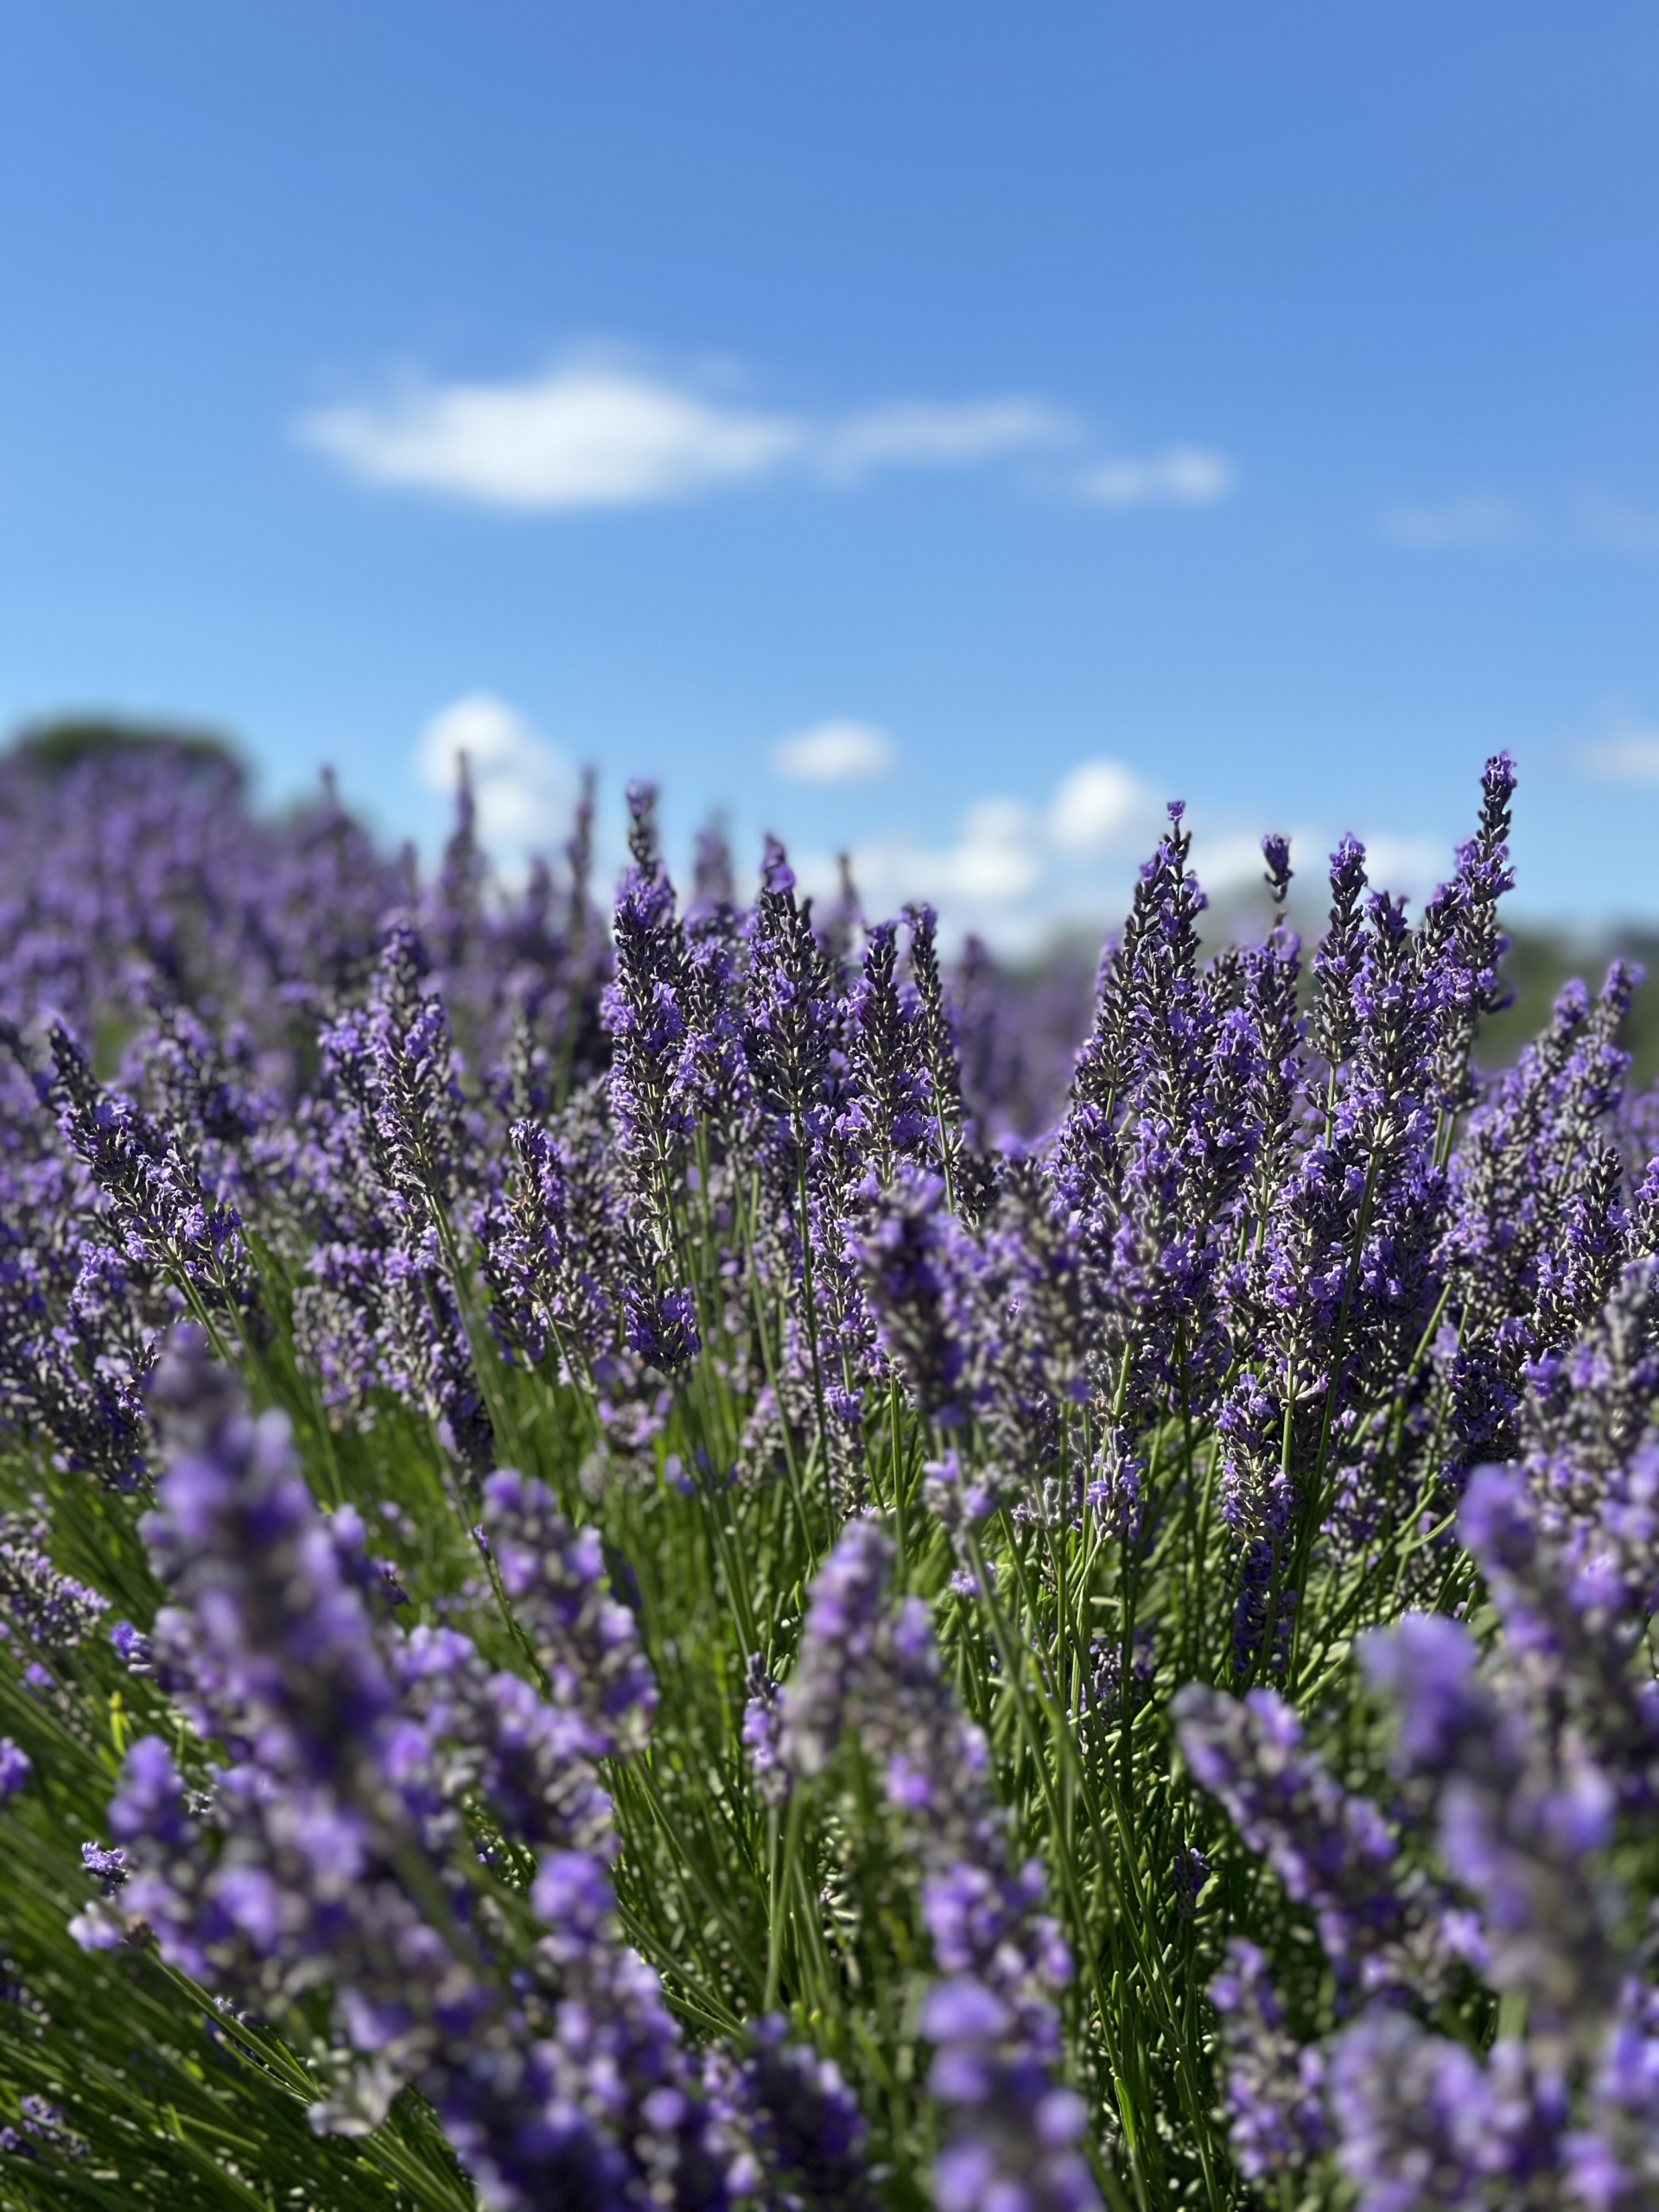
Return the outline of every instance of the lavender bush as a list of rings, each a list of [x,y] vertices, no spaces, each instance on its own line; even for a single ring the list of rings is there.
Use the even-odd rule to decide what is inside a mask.
[[[1330,861],[1330,920],[1308,959],[1282,913],[1262,942],[1208,950],[1179,805],[1102,960],[1093,1020],[1053,1126],[1041,1126],[1051,1028],[974,948],[950,967],[926,908],[866,925],[852,892],[817,915],[774,843],[749,894],[712,835],[682,896],[639,786],[613,917],[594,906],[588,801],[563,856],[508,895],[491,881],[467,802],[436,876],[381,855],[334,798],[278,824],[253,817],[226,760],[166,745],[0,766],[0,2200],[26,2208],[906,2208],[966,2212],[1535,2206],[1626,2212],[1659,2204],[1659,1710],[1649,1626],[1659,1596],[1659,1178],[1618,1038],[1636,975],[1563,991],[1547,1031],[1495,1077],[1471,1071],[1481,1021],[1499,1007],[1512,770],[1488,763],[1475,835],[1414,922],[1345,839]],[[1292,856],[1266,838],[1265,882],[1282,909]]]

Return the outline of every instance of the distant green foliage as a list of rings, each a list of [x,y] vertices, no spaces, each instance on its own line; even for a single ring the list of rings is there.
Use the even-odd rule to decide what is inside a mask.
[[[195,763],[240,769],[236,750],[227,739],[215,733],[99,716],[65,716],[28,726],[18,734],[9,750],[12,759],[51,777],[64,773],[88,760],[162,749]]]
[[[1631,1090],[1640,1091],[1659,1079],[1659,929],[1623,924],[1594,937],[1525,926],[1507,928],[1511,944],[1503,962],[1503,975],[1516,995],[1512,1007],[1485,1020],[1475,1057],[1483,1066],[1494,1069],[1511,1064],[1521,1047],[1546,1025],[1555,994],[1573,977],[1581,977],[1593,988],[1613,957],[1621,956],[1641,963],[1649,980],[1637,988],[1622,1039],[1632,1056]]]

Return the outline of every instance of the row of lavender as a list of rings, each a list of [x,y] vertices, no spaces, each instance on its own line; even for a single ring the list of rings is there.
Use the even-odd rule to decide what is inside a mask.
[[[593,907],[587,808],[558,871],[499,896],[462,817],[435,880],[382,856],[334,801],[280,825],[252,818],[226,764],[163,747],[0,769],[0,1723],[11,1897],[0,1906],[0,2173],[19,2204],[944,2207],[1567,2205],[1624,2212],[1659,2201],[1656,1605],[1659,1174],[1617,1037],[1635,977],[1563,995],[1548,1032],[1498,1079],[1469,1073],[1477,1024],[1497,1001],[1511,770],[1489,763],[1478,831],[1414,927],[1346,840],[1332,860],[1330,922],[1306,970],[1291,929],[1205,957],[1180,809],[1141,879],[1055,1128],[1031,1144],[1034,1065],[982,956],[947,976],[926,910],[867,927],[850,890],[818,921],[774,845],[747,906],[712,836],[683,902],[665,874],[647,791],[630,794],[630,862],[608,926]],[[1289,851],[1267,839],[1268,885],[1283,903]]]

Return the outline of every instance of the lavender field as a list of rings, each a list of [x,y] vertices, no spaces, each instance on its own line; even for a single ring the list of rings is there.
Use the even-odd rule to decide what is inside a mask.
[[[781,848],[736,861],[709,835],[688,887],[668,879],[646,788],[628,794],[630,864],[610,912],[582,811],[565,851],[510,894],[493,883],[462,806],[440,870],[383,853],[334,799],[268,821],[213,751],[151,743],[0,762],[0,2204],[205,2211],[938,2207],[941,2212],[1529,2207],[1632,2212],[1659,2204],[1659,1706],[1649,1622],[1659,1594],[1659,1102],[1625,1096],[1629,968],[1561,994],[1546,1030],[1501,1074],[1472,1073],[1478,1029],[1499,1002],[1513,771],[1491,760],[1454,876],[1413,919],[1346,839],[1329,861],[1329,924],[1307,953],[1282,917],[1259,944],[1210,941],[1179,805],[1102,960],[1090,1027],[1071,1065],[1043,1010],[976,950],[946,963],[927,909],[887,922],[803,901]],[[1282,905],[1292,855],[1268,836],[1263,872]]]

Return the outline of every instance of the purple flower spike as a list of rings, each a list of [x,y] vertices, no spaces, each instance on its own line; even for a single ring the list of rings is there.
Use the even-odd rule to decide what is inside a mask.
[[[1229,2130],[1241,2170],[1248,2178],[1259,2181],[1302,2171],[1330,2145],[1331,2133],[1324,2106],[1325,2055],[1316,2048],[1300,2048],[1286,2030],[1281,2005],[1268,1974],[1266,1960],[1257,1946],[1239,1937],[1229,1944],[1225,1968],[1211,1984],[1210,1995],[1221,2020],[1226,2059],[1225,2077]]]
[[[863,2156],[867,2132],[861,2113],[837,2066],[803,2044],[791,2041],[784,2018],[772,2015],[750,2024],[747,2048],[734,2063],[722,2052],[710,2057],[703,2075],[718,2124],[734,2142],[728,2169],[736,2201],[762,2209],[775,2204],[798,2212],[875,2212],[877,2198]]]
[[[794,1675],[782,1694],[784,1761],[791,1771],[810,1777],[823,1772],[831,1760],[846,1724],[855,1686],[870,1663],[885,1604],[892,1552],[891,1544],[874,1520],[850,1522],[813,1583],[801,1649]]]
[[[1297,1717],[1274,1692],[1257,1690],[1241,1701],[1192,1685],[1179,1693],[1173,1706],[1182,1753],[1199,1784],[1219,1799],[1252,1848],[1266,1855],[1292,1898],[1313,1910],[1325,1954],[1344,1971],[1373,1990],[1394,1984],[1435,1989],[1451,1964],[1440,1931],[1446,1901],[1396,1867],[1397,1846],[1375,1806],[1344,1790],[1319,1758],[1306,1749]]]
[[[1459,1516],[1459,1534],[1484,1571],[1507,1633],[1506,1664],[1533,1713],[1538,1731],[1558,1736],[1563,1763],[1593,1761],[1630,1809],[1650,1808],[1659,1784],[1659,1694],[1651,1680],[1639,1680],[1635,1662],[1649,1617],[1648,1591],[1632,1584],[1600,1529],[1591,1529],[1563,1548],[1547,1536],[1523,1476],[1511,1470],[1485,1466],[1472,1476]]]
[[[10,1737],[0,1737],[0,1804],[15,1795],[25,1785],[33,1764],[29,1758]]]
[[[89,1639],[109,1607],[109,1601],[98,1592],[55,1569],[48,1554],[48,1530],[43,1519],[16,1514],[0,1515],[0,1623],[37,1650],[49,1654],[71,1652]]]
[[[595,1731],[594,1756],[608,1756],[640,1748],[648,1735],[658,1694],[632,1615],[611,1593],[596,1530],[573,1530],[543,1484],[505,1469],[488,1478],[484,1487],[484,1528],[505,1588],[560,1705],[585,1713]]]
[[[1419,2208],[1478,2206],[1487,2200],[1483,2177],[1490,2170],[1493,2122],[1491,2090],[1478,2057],[1462,2045],[1427,2034],[1407,2016],[1389,2010],[1366,2015],[1338,2039],[1331,2059],[1331,2106],[1340,2139],[1339,2164],[1357,2190],[1363,2212],[1419,2212]]]
[[[144,1532],[169,1598],[153,1635],[155,1677],[229,1755],[208,1793],[194,1796],[159,1737],[132,1745],[108,1817],[117,1852],[87,1851],[109,1898],[77,1917],[74,1933],[90,1948],[105,1948],[143,1922],[168,1961],[280,2020],[292,2005],[331,1992],[337,2088],[313,2115],[320,2126],[360,2130],[377,2122],[404,2082],[418,2082],[486,2202],[522,2212],[547,2201],[621,2207],[638,2195],[643,2171],[673,2178],[672,2203],[718,2212],[727,2196],[707,2113],[653,1974],[620,1940],[607,1866],[616,1847],[594,1761],[639,1741],[653,1697],[631,1617],[607,1595],[596,1537],[563,1522],[543,1486],[504,1473],[486,1488],[484,1511],[498,1569],[556,1692],[549,1704],[519,1675],[490,1672],[468,1639],[451,1629],[395,1628],[354,1514],[322,1521],[299,1477],[281,1419],[250,1420],[235,1388],[187,1330],[162,1359],[154,1392],[168,1465]],[[541,1858],[531,1902],[547,1924],[540,1943],[510,1976],[494,1965],[473,1928],[477,1856],[461,1804],[486,1804],[503,1836]]]
[[[1282,905],[1287,895],[1293,874],[1290,862],[1290,838],[1279,834],[1270,834],[1262,839],[1262,849],[1267,866],[1264,878],[1275,906]]]
[[[1007,1821],[990,1788],[983,1735],[961,1714],[944,1675],[925,1607],[912,1599],[893,1610],[886,1594],[893,1548],[872,1521],[851,1522],[814,1584],[795,1675],[785,1692],[785,1751],[798,1775],[822,1772],[849,1725],[882,1781],[889,1804],[906,1820],[922,1872],[922,1911],[941,1977],[925,2004],[922,2032],[936,2045],[929,2089],[952,2115],[951,2134],[934,2171],[937,2201],[988,2212],[1018,2200],[1048,2212],[1093,2212],[1099,2201],[1089,2164],[1077,2147],[1084,2124],[1081,2106],[1054,2082],[1061,2037],[1052,1993],[1070,1977],[1071,1961],[1055,1924],[1040,1912],[1043,1878],[1038,1864],[1010,1866]]]
[[[1551,2052],[1597,2041],[1611,2016],[1621,1980],[1621,1958],[1614,1931],[1618,1901],[1595,1862],[1610,1838],[1614,1794],[1606,1777],[1586,1758],[1555,1763],[1516,1711],[1473,1674],[1471,1640],[1459,1624],[1431,1617],[1408,1615],[1395,1630],[1366,1637],[1360,1655],[1370,1680],[1388,1691],[1399,1715],[1402,1762],[1427,1785],[1437,1808],[1439,1849],[1450,1872],[1480,1904],[1484,1971],[1494,1986],[1526,1993],[1536,2009],[1536,2029]]]
[[[677,916],[674,888],[662,866],[655,830],[655,787],[639,784],[629,786],[631,864],[619,893],[613,926],[617,976],[604,995],[604,1020],[613,1046],[608,1093],[624,1183],[658,1249],[671,1249],[673,1205],[683,1177],[684,1148],[695,1126],[687,1089],[677,1078],[688,1031],[688,951],[684,931]]]

